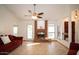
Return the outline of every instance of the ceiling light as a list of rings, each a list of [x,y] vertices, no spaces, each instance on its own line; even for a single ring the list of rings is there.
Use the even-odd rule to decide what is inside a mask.
[[[78,19],[79,15],[78,17],[78,9],[75,10],[75,14],[74,18],[77,19]]]
[[[36,20],[37,18],[38,20],[37,16],[32,16],[32,19]]]
[[[33,20],[34,18],[36,20],[37,19],[41,19],[43,14],[45,14],[43,12],[37,13],[36,10],[36,4],[33,4],[34,7],[33,12],[30,10],[27,11],[32,15],[24,15],[27,16],[31,16]]]

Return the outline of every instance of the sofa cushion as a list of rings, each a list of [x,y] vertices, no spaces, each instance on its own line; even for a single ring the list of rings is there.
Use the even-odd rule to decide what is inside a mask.
[[[0,36],[0,45],[3,45],[3,43],[1,39],[1,34]]]
[[[0,45],[3,45],[3,43],[0,37]]]
[[[1,39],[4,44],[7,44],[11,42],[11,41],[8,36],[2,36]]]
[[[16,37],[12,35],[8,35],[11,41],[13,41],[15,38]]]

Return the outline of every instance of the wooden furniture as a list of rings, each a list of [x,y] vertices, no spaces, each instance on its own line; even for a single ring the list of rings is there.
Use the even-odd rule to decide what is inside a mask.
[[[41,22],[36,20],[35,21],[35,30],[34,41],[48,41],[44,38],[48,37],[48,32],[47,34],[48,28],[48,21],[47,20],[43,20],[44,22],[43,21],[44,24],[41,23],[42,25],[38,27],[38,22]],[[43,26],[43,27],[42,28],[42,26]]]

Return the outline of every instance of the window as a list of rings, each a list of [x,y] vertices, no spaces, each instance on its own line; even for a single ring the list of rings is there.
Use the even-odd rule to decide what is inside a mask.
[[[32,39],[33,37],[33,32],[32,28],[33,30],[32,25],[28,25],[27,28],[27,37],[28,39]]]
[[[18,32],[18,27],[19,26],[15,25],[13,27],[13,35],[17,36]]]
[[[45,29],[45,21],[44,20],[41,20],[37,21],[37,29]]]
[[[55,28],[54,24],[48,24],[48,38],[55,38]]]

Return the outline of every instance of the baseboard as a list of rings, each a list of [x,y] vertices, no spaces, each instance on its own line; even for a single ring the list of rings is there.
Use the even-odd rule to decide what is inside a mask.
[[[56,41],[59,43],[65,47],[65,48],[70,49],[68,47],[61,43],[62,42]]]
[[[70,44],[69,42],[62,40],[57,40],[58,42],[68,48],[69,48]]]

